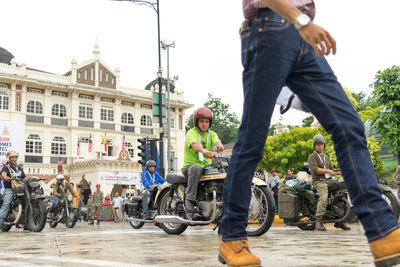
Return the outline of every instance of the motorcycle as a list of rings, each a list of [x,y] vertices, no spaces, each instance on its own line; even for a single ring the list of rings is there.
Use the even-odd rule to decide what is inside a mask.
[[[387,201],[387,202],[393,213],[396,219],[397,218],[398,220],[400,213],[400,205],[398,200],[394,193],[393,193],[391,188],[388,184],[386,180],[378,178],[378,186],[382,193],[382,198]]]
[[[296,179],[287,181],[285,185],[280,188],[278,199],[279,208],[278,213],[279,217],[282,218],[287,225],[296,226],[303,230],[314,230],[316,221],[316,212],[319,195],[315,189],[312,189],[309,182]],[[328,186],[328,203],[325,214],[322,221],[324,223],[328,223],[345,222],[350,216],[351,212],[351,208],[343,179],[339,180],[332,178]]]
[[[229,157],[221,156],[214,156],[218,160],[211,165],[204,168],[203,174],[198,185],[196,213],[192,215],[187,214],[184,207],[185,191],[187,183],[187,178],[181,174],[171,174],[167,175],[165,183],[154,190],[149,206],[150,214],[150,218],[146,219],[142,218],[141,206],[142,196],[135,196],[126,205],[125,210],[127,219],[132,227],[139,230],[146,223],[154,223],[164,230],[168,234],[178,235],[185,231],[188,226],[204,225],[215,224],[214,231],[219,225],[223,216],[222,195],[224,182],[227,174],[227,170],[229,163]],[[269,189],[266,182],[254,176],[251,188],[251,198],[248,216],[248,225],[246,229],[249,236],[259,236],[268,231],[272,224],[275,216],[274,201],[272,194]]]
[[[76,222],[78,219],[78,208],[77,206],[72,204],[73,202],[73,195],[71,194],[63,194],[65,195],[61,198],[52,215],[48,221],[51,228],[55,228],[58,224],[59,223],[64,223],[68,228],[72,228],[75,226]]]
[[[10,210],[1,228],[2,232],[8,232],[13,225],[24,225],[24,230],[29,230],[35,232],[41,232],[45,226],[46,222],[47,213],[44,194],[41,186],[40,181],[46,179],[42,179],[35,177],[30,177],[24,181],[24,183],[19,186],[14,190]],[[0,206],[3,202],[3,194],[0,197]],[[12,180],[17,180],[19,179],[12,178]]]

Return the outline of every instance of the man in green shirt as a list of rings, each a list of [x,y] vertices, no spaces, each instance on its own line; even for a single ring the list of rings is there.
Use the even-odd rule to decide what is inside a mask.
[[[224,148],[217,135],[214,131],[209,130],[212,124],[213,113],[208,108],[202,107],[195,111],[193,119],[195,127],[186,132],[184,154],[184,164],[182,170],[183,174],[187,177],[188,181],[186,189],[185,208],[187,213],[195,213],[195,204],[197,193],[197,188],[199,180],[202,175],[204,167],[211,164],[215,154],[212,151],[213,146],[218,147],[219,151],[223,151]]]

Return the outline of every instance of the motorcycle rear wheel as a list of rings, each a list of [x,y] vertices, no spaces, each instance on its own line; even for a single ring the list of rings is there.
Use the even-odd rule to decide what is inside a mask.
[[[400,210],[400,206],[398,201],[396,197],[393,193],[388,191],[384,191],[382,194],[382,197],[386,200],[394,215],[397,220],[399,217]]]
[[[185,231],[188,226],[187,224],[180,224],[164,223],[160,223],[159,226],[168,234],[174,235],[178,235]],[[169,196],[169,190],[165,190],[162,194],[160,199],[160,205],[158,206],[158,210],[157,214],[160,215],[176,215],[178,214],[174,214],[167,211],[168,209],[168,203],[172,200]],[[175,195],[174,194],[173,200],[177,199]]]
[[[28,227],[31,231],[35,232],[39,232],[43,230],[45,226],[47,217],[47,211],[45,202],[41,199],[35,199],[37,200],[32,200],[32,207],[33,211],[32,212],[32,216],[28,216]],[[29,209],[28,211],[28,215],[30,213]]]
[[[264,186],[253,186],[252,189],[252,197],[258,202],[260,206],[259,217],[254,222],[249,220],[246,230],[248,236],[260,236],[269,230],[274,220],[275,216],[274,203],[274,199],[270,191]]]
[[[135,221],[131,221],[130,219],[129,224],[130,224],[132,228],[136,229],[140,229],[144,226],[144,222]],[[141,218],[141,216],[140,216],[137,218]]]

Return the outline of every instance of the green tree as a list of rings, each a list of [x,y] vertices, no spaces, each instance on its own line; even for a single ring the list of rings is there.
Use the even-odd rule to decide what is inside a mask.
[[[223,144],[233,143],[235,141],[240,123],[240,122],[237,116],[234,112],[230,112],[230,105],[222,103],[221,98],[215,97],[211,94],[208,94],[208,98],[203,106],[209,108],[213,113],[213,121],[211,129],[217,133],[220,139]],[[194,127],[193,118],[193,113],[187,119],[185,127],[186,131]]]
[[[372,119],[374,117],[375,113],[382,109],[382,107],[380,107],[374,108],[370,106],[366,106],[365,109],[358,112],[361,118],[364,123],[368,120]]]
[[[259,164],[258,168],[262,169],[271,170],[272,168],[277,169],[280,173],[285,173],[288,168],[294,168],[297,170],[304,168],[303,162],[307,161],[308,157],[313,151],[313,146],[312,142],[314,134],[317,134],[317,130],[306,127],[297,127],[288,132],[284,132],[272,137],[268,136],[264,150],[264,155],[262,160]]]
[[[359,112],[366,110],[369,107],[373,109],[375,109],[379,107],[379,105],[376,98],[372,95],[367,96],[364,92],[354,93],[356,92],[351,92],[352,95],[356,100],[358,104],[358,108],[355,109]]]
[[[314,117],[313,116],[310,116],[306,117],[306,118],[302,120],[302,127],[311,127],[311,126],[314,121]]]
[[[380,144],[382,145],[388,143],[393,147],[393,151],[397,151],[398,159],[398,163],[400,164],[400,66],[394,66],[383,71],[378,71],[375,77],[375,81],[372,85],[373,89],[373,94],[376,98],[379,105],[384,107],[376,113],[372,119],[372,126],[380,136]]]

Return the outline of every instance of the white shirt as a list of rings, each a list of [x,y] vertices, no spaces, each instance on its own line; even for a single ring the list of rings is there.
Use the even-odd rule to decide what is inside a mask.
[[[122,206],[122,201],[123,201],[121,197],[116,197],[118,198],[114,198],[112,201],[114,208],[121,208]]]

